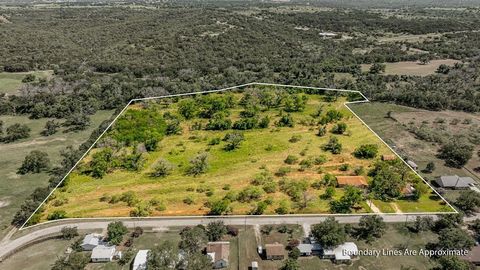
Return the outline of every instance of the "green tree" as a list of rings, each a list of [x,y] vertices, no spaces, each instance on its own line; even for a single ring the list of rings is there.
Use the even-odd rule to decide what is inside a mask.
[[[227,199],[223,199],[221,200],[217,200],[211,203],[210,204],[210,210],[208,214],[211,215],[220,215],[229,214],[227,213],[231,212],[230,201]]]
[[[179,254],[178,247],[169,241],[164,241],[150,250],[147,255],[147,269],[167,270],[170,269],[177,269],[177,267],[181,265],[180,257],[177,255]]]
[[[240,147],[241,143],[245,140],[243,134],[239,132],[232,132],[226,134],[223,140],[226,143],[224,149],[227,151],[231,151],[236,149]]]
[[[50,167],[50,160],[47,153],[37,150],[33,150],[26,156],[23,162],[21,167],[18,169],[18,173],[20,174],[35,173],[39,173],[46,170]]]
[[[475,242],[473,238],[466,232],[460,228],[456,228],[452,227],[453,228],[448,228],[444,229],[439,232],[439,240],[436,246],[441,249],[466,249],[470,250],[473,246]]]
[[[194,227],[186,227],[180,232],[181,240],[179,246],[180,248],[189,254],[193,254],[203,249],[207,243],[208,239],[205,229],[201,226],[196,226]]]
[[[465,191],[461,192],[460,196],[456,199],[455,204],[461,211],[468,215],[474,214],[476,210],[480,205],[480,197],[477,192],[476,192],[472,190],[467,190],[469,191]]]
[[[19,124],[17,123],[12,125],[11,125],[6,128],[6,134],[2,139],[3,142],[8,143],[21,139],[29,138],[31,129],[27,126],[23,124]]]
[[[327,217],[326,220],[318,224],[312,225],[312,235],[314,236],[318,243],[327,248],[331,247],[335,247],[345,242],[346,238],[346,233],[344,227],[340,224],[332,217]]]
[[[297,260],[292,258],[288,258],[285,262],[283,266],[279,269],[284,270],[299,270],[300,268]]]
[[[208,238],[209,241],[219,241],[227,232],[227,228],[224,224],[223,221],[215,221],[207,224],[206,229],[206,234]]]
[[[78,232],[77,227],[63,227],[61,230],[62,238],[66,240],[69,240],[74,238],[78,236],[79,235]]]
[[[84,253],[78,252],[74,252],[69,255],[65,257],[61,257],[54,262],[51,269],[54,270],[81,270],[85,269],[85,268],[90,261],[90,259],[89,255]]]
[[[186,266],[182,269],[189,270],[199,270],[212,269],[213,264],[212,263],[210,258],[201,253],[197,252],[195,253],[189,254],[184,260],[183,264]]]
[[[358,225],[355,229],[355,233],[358,238],[366,240],[367,243],[371,243],[375,238],[381,238],[384,233],[386,229],[386,225],[382,217],[375,215],[365,216],[361,217]]]
[[[191,119],[195,117],[198,112],[198,107],[194,99],[190,98],[185,98],[187,99],[183,99],[179,102],[178,103],[178,113],[187,119]]]
[[[461,140],[451,140],[442,146],[439,151],[439,157],[445,160],[445,163],[449,166],[457,168],[460,168],[466,164],[471,158],[473,154],[473,146],[468,143]]]
[[[47,216],[47,220],[54,220],[63,219],[67,217],[67,215],[65,211],[63,210],[55,210]]]
[[[428,162],[430,163],[427,163],[425,170],[426,173],[432,173],[435,169],[435,164],[432,162]]]
[[[41,133],[41,135],[46,136],[50,136],[56,133],[58,129],[60,126],[61,125],[53,120],[48,120],[45,125],[44,129]]]
[[[119,244],[123,241],[123,237],[128,231],[127,227],[120,221],[116,221],[108,224],[107,231],[107,238],[110,244],[114,245],[118,245]]]
[[[385,64],[381,63],[373,63],[369,70],[369,73],[374,74],[379,74],[385,72],[386,66]]]
[[[369,185],[370,190],[372,191],[376,198],[386,201],[389,201],[393,199],[398,198],[401,194],[402,189],[404,188],[406,184],[404,179],[400,175],[394,171],[390,170],[390,169],[386,167],[376,171],[375,175]]]
[[[438,259],[438,264],[439,262],[440,266],[437,270],[468,270],[472,269],[469,264],[469,263],[463,260],[462,260],[455,256],[443,256]]]

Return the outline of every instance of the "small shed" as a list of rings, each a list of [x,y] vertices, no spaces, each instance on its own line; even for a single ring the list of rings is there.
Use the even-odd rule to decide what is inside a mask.
[[[364,188],[368,186],[368,184],[364,176],[337,176],[337,182],[339,187],[349,186],[353,186],[357,187]]]
[[[276,243],[270,244],[266,244],[265,247],[266,259],[271,260],[283,260],[285,256],[285,250],[284,245],[277,242]]]
[[[211,258],[213,265],[213,269],[218,269],[228,267],[229,261],[229,259],[230,243],[226,241],[220,241],[216,242],[210,242],[207,244],[206,251],[207,255]]]
[[[396,156],[394,155],[382,155],[381,159],[384,161],[388,161],[395,160],[396,158]]]
[[[253,261],[251,264],[251,268],[249,269],[254,270],[258,270],[259,269],[258,266],[258,262],[257,261]]]
[[[299,249],[301,256],[306,256],[317,255],[321,254],[322,248],[319,243],[302,243],[297,246],[298,250]]]
[[[147,268],[147,259],[149,250],[139,250],[136,255],[133,263],[132,270],[146,270]]]

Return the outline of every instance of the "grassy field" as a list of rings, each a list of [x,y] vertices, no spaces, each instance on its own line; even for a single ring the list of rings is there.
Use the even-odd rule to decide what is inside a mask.
[[[12,94],[16,94],[19,90],[23,83],[22,84],[22,79],[28,74],[32,74],[36,76],[38,78],[47,78],[53,75],[53,71],[35,71],[33,72],[22,72],[14,73],[0,72],[0,93]]]
[[[464,168],[460,169],[445,166],[444,161],[436,157],[439,147],[437,144],[423,141],[407,130],[407,126],[413,123],[414,125],[427,124],[434,130],[441,130],[455,134],[465,134],[469,127],[461,123],[465,119],[470,119],[473,121],[479,121],[479,115],[450,111],[436,112],[428,111],[396,105],[383,103],[370,103],[366,104],[355,104],[350,106],[372,129],[400,154],[411,159],[418,165],[420,169],[419,173],[426,179],[430,181],[435,179],[442,175],[451,175],[456,174],[460,176],[469,176],[478,181],[480,176],[472,169],[480,166],[480,162],[475,155]],[[426,173],[422,171],[430,160],[435,163],[435,170],[431,173]],[[455,199],[458,195],[458,191],[447,191],[445,197],[450,200]],[[435,126],[434,122],[442,118],[445,123],[443,127]],[[458,119],[461,121],[456,125],[451,125],[452,119]],[[391,111],[393,119],[386,117],[388,111]],[[475,123],[468,125],[473,127]]]
[[[0,264],[0,268],[5,269],[39,270],[44,270],[51,269],[51,265],[54,263],[57,258],[63,256],[65,251],[72,241],[68,241],[60,239],[53,239],[37,244],[31,246],[16,253]]]
[[[408,61],[392,63],[386,63],[385,75],[401,75],[424,76],[429,75],[434,73],[442,63],[449,66],[452,66],[459,61],[451,59],[445,59],[443,60],[432,60],[427,64],[423,65],[418,62],[412,61]],[[362,64],[361,67],[364,72],[369,70],[371,64]]]
[[[1,116],[0,120],[4,121],[4,127],[16,123],[20,123],[25,124],[32,129],[30,138],[7,144],[0,144],[0,181],[1,188],[0,191],[0,236],[4,234],[10,223],[14,214],[19,208],[27,196],[29,196],[35,188],[46,186],[48,182],[49,176],[47,173],[20,175],[16,174],[17,170],[21,165],[26,155],[33,150],[38,150],[47,152],[52,163],[57,165],[60,160],[60,151],[69,145],[77,147],[85,141],[90,135],[93,130],[99,126],[101,122],[110,118],[113,112],[111,111],[100,111],[91,117],[92,122],[89,128],[83,131],[76,132],[63,133],[62,130],[51,136],[47,137],[41,136],[40,133],[43,129],[45,124],[48,119],[42,119],[36,120],[30,119],[26,116]]]
[[[101,179],[96,179],[77,170],[69,176],[69,181],[65,187],[56,191],[53,198],[46,206],[43,219],[55,210],[65,210],[68,217],[128,216],[133,208],[125,203],[111,203],[99,200],[103,196],[121,195],[124,191],[133,191],[144,202],[154,198],[163,202],[167,209],[163,211],[152,210],[151,215],[205,215],[210,209],[204,205],[211,200],[220,200],[230,191],[238,192],[251,185],[251,180],[265,169],[272,173],[285,166],[284,160],[289,155],[295,155],[301,159],[322,155],[327,157],[326,163],[302,170],[298,164],[290,165],[291,171],[284,176],[292,181],[304,180],[309,184],[304,196],[307,201],[306,207],[301,208],[295,207],[288,195],[278,189],[272,193],[263,195],[262,200],[267,198],[272,201],[263,213],[274,214],[281,201],[287,201],[290,205],[290,213],[329,213],[329,201],[318,197],[325,192],[325,187],[315,189],[309,185],[321,179],[326,172],[336,175],[352,175],[355,167],[361,166],[365,167],[364,176],[375,160],[357,159],[351,154],[359,145],[375,143],[379,148],[379,156],[383,154],[392,154],[390,150],[372,133],[343,105],[345,98],[332,103],[324,102],[322,96],[310,95],[304,111],[291,113],[298,123],[293,127],[255,129],[244,132],[245,140],[237,150],[225,152],[223,143],[216,145],[207,145],[212,138],[223,138],[228,131],[189,130],[189,128],[196,119],[181,121],[182,134],[164,137],[156,151],[145,153],[146,162],[139,171],[131,171],[116,169],[112,170]],[[334,155],[322,150],[321,146],[327,142],[331,134],[322,137],[316,136],[318,127],[299,123],[307,121],[320,105],[324,105],[324,111],[334,108],[342,112],[344,116],[343,120],[348,126],[348,135],[337,135],[343,146],[342,154]],[[186,175],[184,168],[188,166],[188,161],[198,153],[207,150],[209,157],[209,167],[206,173],[196,176]],[[154,165],[161,158],[166,159],[176,167],[170,175],[162,179],[149,177]],[[441,211],[446,210],[439,200],[413,207],[405,208],[404,211]],[[252,208],[252,203],[235,201],[231,203],[232,214],[247,214]],[[163,109],[154,109],[162,112],[176,113],[176,102]],[[261,112],[273,119],[278,119],[278,109]],[[233,108],[230,116],[234,120],[239,118],[240,108]],[[337,188],[333,200],[343,196],[343,188]],[[356,211],[359,213],[371,211],[365,203]],[[87,166],[97,148],[84,161],[82,167]],[[349,164],[347,171],[340,171],[340,165]],[[140,105],[133,105],[129,110],[141,110]],[[289,142],[294,135],[300,138],[298,142]],[[187,197],[192,199],[193,203],[187,204],[183,201]],[[282,177],[273,176],[275,182],[281,181]],[[429,195],[424,195],[423,201],[429,201]],[[230,186],[228,191],[222,188],[225,184]],[[61,199],[62,204],[52,203]],[[205,190],[210,190],[213,194],[206,194]],[[334,124],[329,124],[327,130],[331,129]]]

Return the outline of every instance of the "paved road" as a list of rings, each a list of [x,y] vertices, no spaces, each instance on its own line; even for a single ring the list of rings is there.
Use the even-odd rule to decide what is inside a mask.
[[[247,226],[275,224],[298,224],[304,227],[308,227],[321,221],[325,220],[326,216],[270,216],[224,217],[193,217],[161,218],[127,219],[118,218],[128,227],[133,227],[137,226],[144,227],[159,228],[177,226],[192,226],[200,224],[206,224],[215,220],[221,220],[227,225],[243,225]],[[61,220],[40,225],[32,228],[26,229],[25,234],[14,239],[8,239],[0,244],[0,261],[13,252],[35,241],[51,235],[58,234],[64,226],[74,226],[81,230],[104,230],[112,220],[78,219],[73,220]],[[386,222],[404,222],[414,220],[418,215],[381,215]],[[362,216],[352,215],[347,216],[336,216],[335,219],[342,223],[357,223]]]

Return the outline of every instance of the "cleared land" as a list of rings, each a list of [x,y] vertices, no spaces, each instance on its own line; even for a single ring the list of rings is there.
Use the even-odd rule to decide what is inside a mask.
[[[424,65],[418,62],[414,61],[408,61],[392,63],[385,63],[386,65],[385,73],[382,74],[391,75],[405,75],[420,76],[424,76],[432,74],[437,70],[440,65],[444,64],[452,67],[455,63],[459,62],[458,60],[448,59],[444,59],[442,60],[433,60],[428,63]],[[361,67],[364,72],[368,71],[371,65],[369,64],[362,64]]]
[[[0,72],[0,93],[11,94],[18,94],[19,91],[22,85],[22,79],[24,79],[26,75],[31,74],[38,78],[47,78],[52,77],[53,71],[36,71],[34,72],[22,72],[14,73]]]
[[[233,122],[248,119],[244,117],[249,107],[240,105],[246,98],[266,89],[246,90],[248,94],[213,94],[189,98],[177,103],[178,99],[165,99],[133,104],[70,176],[63,187],[57,190],[39,214],[43,220],[61,217],[83,217],[200,215],[209,214],[217,203],[227,201],[228,207],[223,207],[222,214],[248,214],[263,206],[262,214],[275,214],[282,204],[288,213],[330,213],[330,201],[341,199],[346,189],[330,184],[325,184],[325,175],[350,175],[359,174],[370,180],[368,173],[383,154],[394,154],[344,106],[345,96],[333,101],[326,102],[326,96],[314,94],[300,94],[307,98],[302,110],[287,113],[295,122],[294,127],[278,127],[278,123],[287,115],[284,103],[257,111],[258,117],[271,119],[269,126],[242,131],[244,139],[238,148],[226,150],[230,143],[225,141],[226,135],[232,134],[233,130],[205,130],[209,123],[218,122],[218,117],[208,118],[193,117],[189,119],[178,118],[179,103],[193,103],[199,114],[218,106],[211,107],[208,102],[216,102],[223,99],[234,101],[225,118]],[[443,201],[431,194],[426,186],[426,191],[418,200],[398,207],[405,212],[419,212],[450,211]],[[142,137],[146,134],[162,137],[154,151],[138,151],[146,145],[133,141],[125,142],[126,138]],[[188,173],[192,166],[192,159],[200,153],[207,153],[208,165],[206,171],[197,175]],[[366,144],[374,144],[379,148],[375,159],[358,159],[352,153],[359,147]],[[319,127],[317,121],[329,114],[329,111],[342,114],[341,120],[328,122],[325,136],[317,136]],[[179,120],[177,133],[165,136],[156,133],[165,119],[170,123]],[[321,148],[334,136],[342,145],[342,150],[338,155]],[[151,177],[160,161],[171,166],[172,171],[162,177]],[[355,213],[372,212],[365,201],[360,201],[349,210]],[[340,122],[346,123],[347,131],[342,135],[332,134],[332,130]],[[331,199],[321,199],[328,186],[333,185],[335,191]],[[408,173],[411,181],[424,185],[413,173]],[[286,160],[289,155],[296,158],[290,165]],[[143,160],[140,165],[131,163],[132,159],[139,160]],[[103,174],[99,178],[97,169],[104,169]],[[110,161],[102,160],[107,151]],[[272,185],[271,191],[267,191],[267,185]],[[400,162],[398,166],[408,168]],[[316,115],[320,107],[322,112]]]
[[[26,116],[2,116],[0,118],[4,123],[4,127],[16,123],[21,123],[27,125],[31,130],[29,138],[6,144],[0,144],[0,176],[1,174],[0,183],[2,187],[0,190],[0,235],[3,235],[8,227],[15,213],[19,208],[22,203],[32,192],[35,188],[46,186],[50,177],[47,173],[19,175],[17,172],[27,154],[34,150],[44,151],[48,154],[52,164],[57,164],[61,161],[60,151],[70,145],[77,147],[85,141],[90,135],[94,129],[98,127],[101,123],[111,117],[113,111],[100,111],[91,117],[91,125],[85,130],[77,132],[73,132],[63,133],[64,128],[60,128],[56,134],[46,137],[39,134],[44,128],[45,124],[49,119],[30,119]]]

